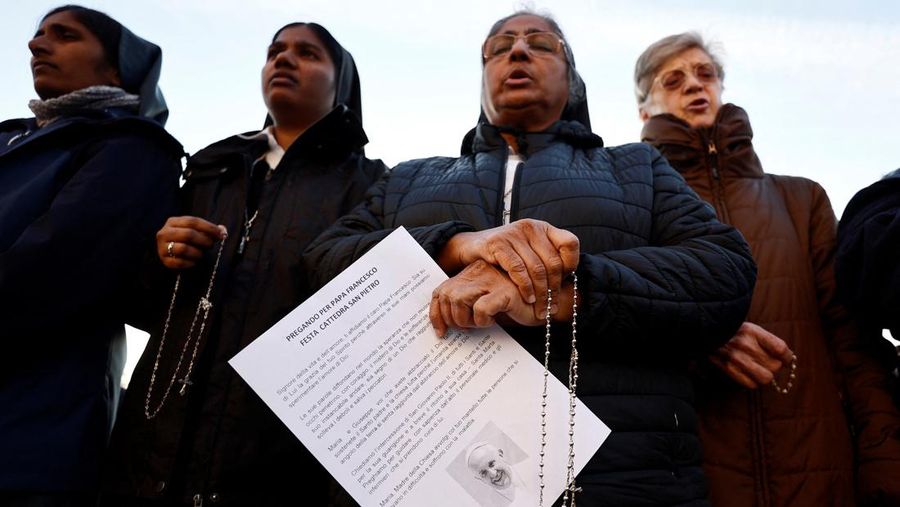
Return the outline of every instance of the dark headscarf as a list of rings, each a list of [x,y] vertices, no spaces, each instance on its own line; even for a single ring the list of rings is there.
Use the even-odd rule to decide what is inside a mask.
[[[324,44],[334,64],[335,72],[335,101],[333,105],[335,108],[344,106],[354,113],[362,124],[361,89],[358,72],[352,56],[325,28],[316,23],[294,22],[286,25],[279,29],[272,38],[273,43],[282,31],[289,28],[305,26],[312,30]],[[271,116],[267,114],[264,126],[268,126],[274,124]]]
[[[168,116],[168,110],[162,93],[158,85],[161,70],[162,52],[158,46],[136,35],[105,13],[92,9],[76,5],[63,5],[49,11],[43,19],[61,12],[71,12],[78,21],[98,39],[103,47],[106,58],[109,64],[118,71],[124,91],[140,96],[138,115],[154,120],[163,126]]]
[[[162,51],[158,46],[136,35],[123,26],[119,44],[119,73],[123,88],[130,93],[134,93],[140,96],[139,115],[152,119],[164,126],[168,116],[168,109],[163,95],[158,83],[160,75],[162,60]]]

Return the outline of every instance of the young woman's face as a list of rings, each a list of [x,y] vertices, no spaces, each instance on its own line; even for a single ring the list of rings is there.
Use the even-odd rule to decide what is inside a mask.
[[[306,119],[316,120],[326,115],[334,107],[335,93],[335,73],[334,64],[324,45],[317,35],[308,26],[294,26],[282,30],[268,49],[267,59],[262,71],[262,91],[267,108],[277,123],[284,120],[284,115],[297,115]]]
[[[34,36],[27,44],[32,55],[31,64],[35,91],[41,99],[49,99],[91,86],[99,85],[120,86],[121,82],[117,71],[108,62],[99,39],[78,21],[71,11],[64,11],[48,16],[43,20]]]

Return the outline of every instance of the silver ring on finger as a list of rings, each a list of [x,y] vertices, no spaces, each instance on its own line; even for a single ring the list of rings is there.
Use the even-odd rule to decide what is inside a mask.
[[[168,257],[175,257],[174,249],[175,243],[174,241],[170,241],[167,245],[166,252]]]

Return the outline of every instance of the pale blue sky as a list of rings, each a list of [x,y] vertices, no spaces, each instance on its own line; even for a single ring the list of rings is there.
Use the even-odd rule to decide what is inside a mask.
[[[631,84],[634,60],[647,45],[665,35],[693,29],[721,43],[727,74],[724,99],[747,108],[756,134],[755,145],[767,171],[807,176],[824,184],[838,214],[855,191],[900,165],[896,124],[900,103],[900,8],[897,2],[772,1],[746,2],[630,1],[532,1],[534,8],[551,10],[565,30],[588,88],[594,130],[610,145],[636,141],[640,130]],[[227,135],[260,127],[265,112],[259,92],[259,72],[270,37],[277,27],[294,20],[318,21],[355,55],[362,77],[365,123],[371,141],[367,153],[391,164],[410,158],[457,152],[462,135],[473,125],[479,108],[480,44],[491,22],[524,3],[508,1],[398,2],[260,0],[252,3],[234,0],[164,0],[152,2],[88,0],[82,3],[106,11],[137,33],[164,47],[162,83],[171,111],[168,127],[191,153]],[[7,66],[0,88],[0,117],[27,116],[26,101],[33,97],[26,44],[43,12],[60,3],[37,0],[7,4],[0,26],[0,60]]]
[[[684,0],[636,1],[542,0],[530,5],[553,13],[565,31],[588,89],[593,128],[610,146],[638,140],[640,130],[631,78],[635,59],[651,42],[673,33],[694,29],[721,44],[726,74],[724,99],[747,109],[754,127],[756,148],[767,172],[800,175],[819,181],[829,193],[838,215],[855,192],[900,165],[900,128],[900,2],[770,1],[689,2]],[[371,141],[366,152],[392,165],[408,158],[457,154],[461,138],[476,120],[480,101],[480,44],[493,21],[526,4],[521,2],[473,0],[429,1],[255,0],[159,0],[154,2],[85,0],[84,5],[104,10],[140,35],[159,44],[165,53],[161,83],[171,110],[168,127],[190,153],[228,135],[261,127],[265,112],[259,89],[259,74],[271,36],[277,28],[290,21],[315,21],[327,27],[355,57],[361,74],[365,126]],[[0,118],[30,116],[26,103],[33,95],[26,44],[42,15],[60,1],[7,1],[0,23],[0,61],[5,67],[0,85]],[[143,346],[133,333],[129,368]]]

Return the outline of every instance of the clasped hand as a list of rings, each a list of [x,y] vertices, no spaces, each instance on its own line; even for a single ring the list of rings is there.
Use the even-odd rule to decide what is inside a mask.
[[[572,294],[563,294],[565,276],[576,269],[579,261],[579,240],[574,234],[539,220],[524,219],[499,227],[482,231],[456,234],[439,254],[438,261],[442,268],[449,273],[460,271],[435,289],[430,308],[431,323],[439,336],[444,336],[450,327],[486,327],[493,324],[497,318],[504,315],[520,325],[534,326],[543,324],[547,307],[547,289],[557,298],[562,295],[570,302]],[[557,313],[558,304],[551,305],[551,314]]]

